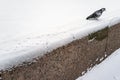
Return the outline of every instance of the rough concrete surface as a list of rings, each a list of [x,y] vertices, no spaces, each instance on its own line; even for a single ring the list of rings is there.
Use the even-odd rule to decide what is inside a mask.
[[[1,70],[1,76],[3,79],[4,80],[75,80],[78,76],[82,75],[86,72],[88,68],[92,68],[95,65],[99,63],[114,51],[119,48],[120,48],[120,24],[118,24],[113,27],[103,30],[97,32],[97,33],[90,34],[90,35],[81,39],[77,40],[74,41],[51,52],[47,54],[40,58],[36,59],[37,62],[31,63],[32,64],[27,64],[23,66],[19,66],[14,68],[10,71],[7,71],[7,70],[3,72]]]

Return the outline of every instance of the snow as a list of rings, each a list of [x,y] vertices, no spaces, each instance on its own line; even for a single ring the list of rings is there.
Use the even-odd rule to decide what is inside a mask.
[[[120,22],[120,13],[119,0],[99,0],[101,1],[93,0],[1,0],[0,3],[0,34],[0,70],[4,70],[13,67],[11,66],[16,66],[20,64],[25,61],[30,61],[34,58],[41,56],[50,51],[73,41],[74,40],[79,39],[93,32],[97,31],[106,27],[107,26],[111,26]],[[105,11],[98,21],[89,21],[85,20],[86,17],[96,10],[97,10],[103,7],[107,8],[106,9],[106,13]]]
[[[80,77],[77,79],[75,80],[120,80],[120,72],[119,67],[120,69],[120,62],[119,64],[120,58],[120,48],[113,53],[111,54],[113,55],[111,55],[101,63],[98,65],[97,65],[94,67],[84,75],[81,77]]]

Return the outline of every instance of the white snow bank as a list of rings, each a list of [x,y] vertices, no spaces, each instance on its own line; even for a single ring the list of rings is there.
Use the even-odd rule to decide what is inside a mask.
[[[120,13],[119,0],[110,0],[112,1],[106,0],[107,1],[102,0],[98,1],[94,0],[88,1],[90,0],[62,0],[58,1],[54,0],[7,0],[1,0],[0,3],[0,31],[0,70],[4,70],[13,66],[16,66],[21,63],[25,61],[29,61],[38,56],[42,56],[45,53],[57,48],[70,42],[76,39],[82,38],[82,37],[86,36],[91,33],[101,29],[107,26],[110,26],[116,24],[120,22]],[[104,7],[108,10],[100,17],[99,21],[89,21],[85,20],[86,17],[93,12],[102,7]]]
[[[77,79],[75,80],[120,80],[120,49],[117,50],[111,55],[101,63],[98,65],[92,68],[91,70],[81,77],[80,77]]]

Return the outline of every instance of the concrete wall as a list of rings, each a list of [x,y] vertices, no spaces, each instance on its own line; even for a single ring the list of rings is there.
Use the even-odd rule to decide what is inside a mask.
[[[86,72],[88,68],[92,68],[94,65],[99,63],[114,51],[119,48],[120,48],[120,24],[118,24],[113,27],[109,28],[106,28],[97,32],[93,33],[88,36],[78,40],[76,40],[68,44],[53,51],[43,56],[42,58],[36,59],[38,61],[30,64],[28,62],[26,65],[13,68],[13,69],[14,70],[1,72],[1,76],[3,79],[4,80],[75,80],[78,76],[82,75]]]

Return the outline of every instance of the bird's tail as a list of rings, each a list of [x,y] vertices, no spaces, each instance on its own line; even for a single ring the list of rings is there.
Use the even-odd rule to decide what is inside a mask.
[[[88,20],[90,18],[88,17],[85,19]]]

